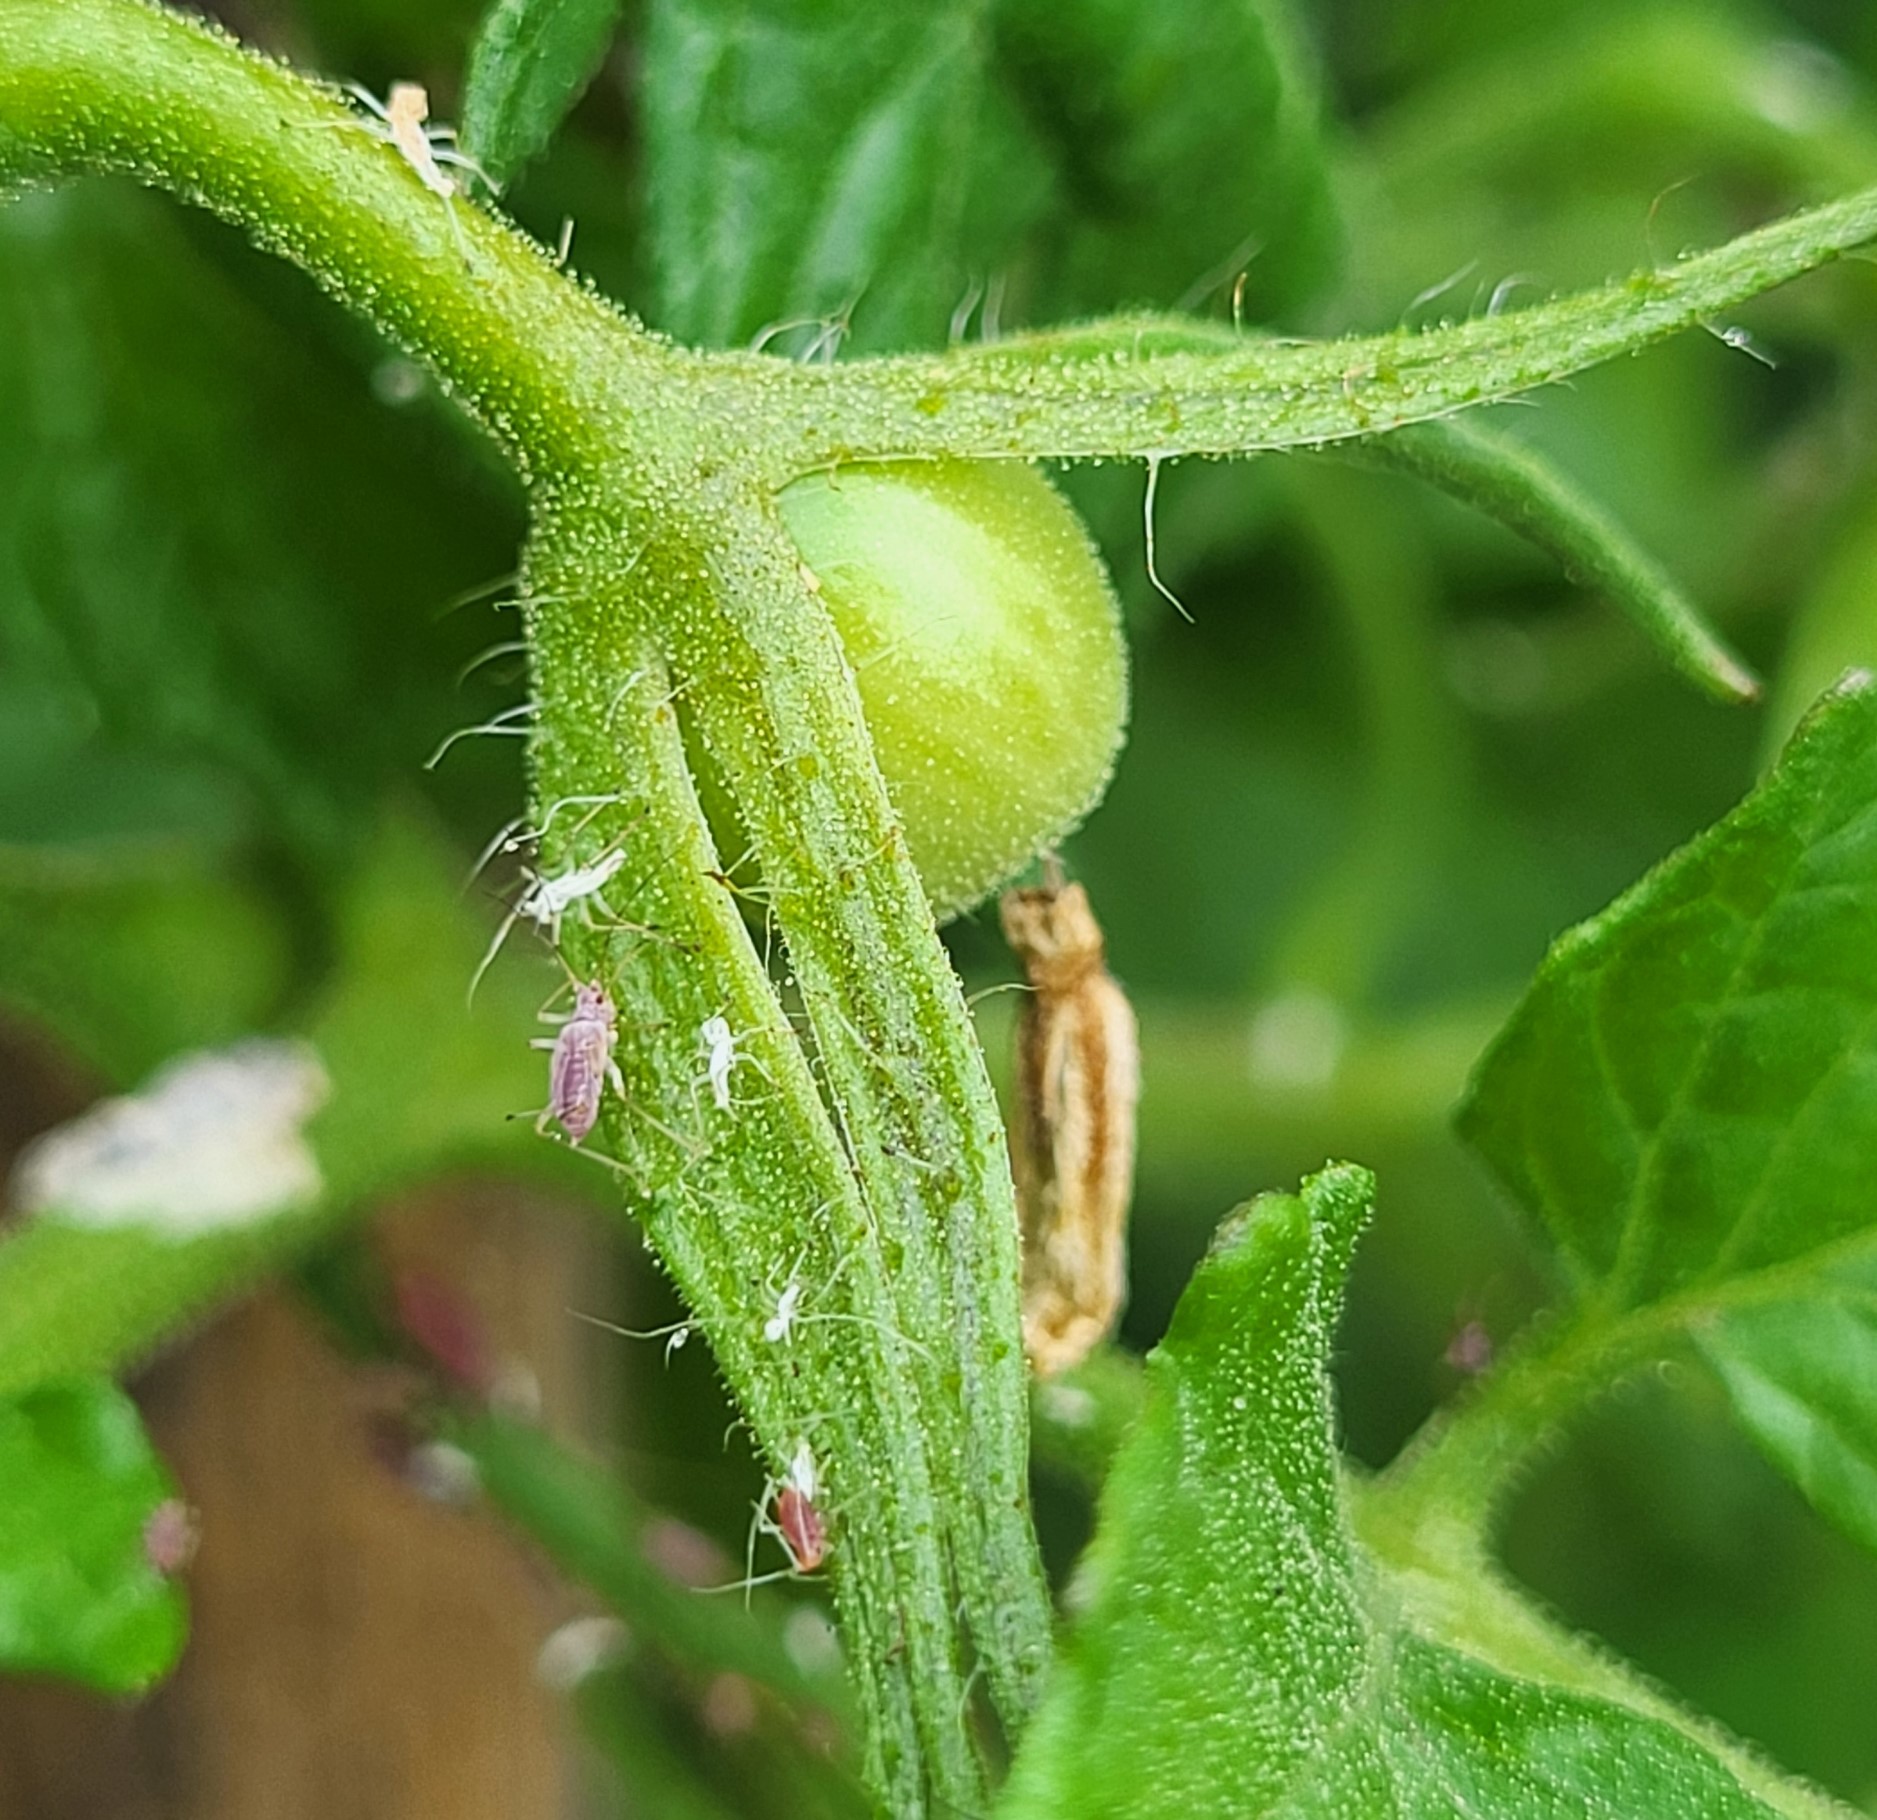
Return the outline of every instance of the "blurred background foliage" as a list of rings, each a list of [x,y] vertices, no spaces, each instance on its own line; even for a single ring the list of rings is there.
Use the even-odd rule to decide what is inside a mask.
[[[1738,798],[1809,697],[1847,663],[1877,661],[1877,274],[1851,261],[1693,336],[1494,414],[1621,513],[1769,681],[1761,708],[1714,707],[1669,673],[1627,624],[1506,533],[1411,481],[1309,456],[1168,469],[1158,483],[1157,564],[1189,624],[1148,583],[1138,465],[1063,476],[1106,547],[1128,609],[1136,662],[1133,732],[1107,803],[1070,847],[1142,1016],[1146,1080],[1127,1345],[1150,1346],[1224,1208],[1340,1156],[1377,1170],[1382,1212],[1357,1262],[1338,1375],[1351,1451],[1379,1464],[1543,1296],[1530,1251],[1447,1125],[1465,1071],[1548,943]],[[985,10],[775,6],[772,40],[705,0],[640,3],[556,143],[510,186],[506,205],[547,244],[574,219],[573,266],[659,325],[694,341],[739,342],[780,321],[783,352],[906,346],[1143,302],[1312,333],[1449,320],[1601,281],[1877,178],[1877,16],[1849,0],[1641,5],[1615,0],[1320,0],[1286,25],[1264,4],[1015,1]],[[297,1020],[333,967],[346,884],[387,815],[430,821],[465,863],[522,804],[518,739],[466,740],[426,772],[441,738],[520,699],[516,638],[505,595],[523,525],[518,490],[411,366],[219,226],[137,193],[88,185],[0,210],[0,989],[18,1078],[58,1063],[96,1086],[130,1084],[175,1050]],[[1877,1739],[1853,1691],[1877,1683],[1877,1562],[1822,1526],[1725,1418],[1715,1389],[1692,1371],[1652,1381],[1609,1405],[1531,1482],[1512,1519],[1509,1561],[1545,1599],[1794,1769],[1877,1813]],[[707,1359],[621,1341],[603,1360],[622,1377],[616,1481],[589,1491],[683,1517],[739,1557],[753,1469],[732,1450]],[[415,77],[455,115],[476,0],[231,0],[217,11],[244,37],[375,90]],[[601,1749],[670,1774],[642,1812],[807,1813],[844,1795],[737,1761],[695,1784],[696,1728],[665,1689],[614,1670],[580,1697]],[[837,181],[819,168],[814,119],[864,90],[879,137],[946,179],[900,195],[861,159]],[[512,1500],[602,1588],[596,1532],[554,1527],[550,1480],[509,1459]],[[1039,1504],[1052,1562],[1065,1569],[1087,1529],[1084,1491],[1045,1474]],[[628,1237],[611,1262],[637,1327],[678,1318]],[[308,1279],[372,1343],[357,1257],[331,1256]],[[991,916],[951,932],[971,987],[1011,976]],[[837,230],[862,206],[888,224],[858,252]],[[1007,1042],[1008,1000],[981,1012],[994,1054]],[[493,926],[493,884],[462,913]]]

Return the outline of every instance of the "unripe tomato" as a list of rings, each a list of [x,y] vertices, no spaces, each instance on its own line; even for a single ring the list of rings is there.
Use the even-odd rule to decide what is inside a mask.
[[[850,467],[794,482],[779,498],[786,525],[818,581],[854,670],[881,769],[934,908],[942,918],[974,904],[1074,826],[1100,800],[1123,736],[1127,709],[1127,666],[1117,604],[1103,564],[1078,518],[1039,470],[1019,462],[947,462]]]

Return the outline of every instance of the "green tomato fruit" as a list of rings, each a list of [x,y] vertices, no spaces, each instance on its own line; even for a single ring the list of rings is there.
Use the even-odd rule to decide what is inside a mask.
[[[942,919],[977,902],[1080,822],[1102,795],[1125,732],[1128,663],[1115,596],[1101,559],[1076,515],[1039,470],[1018,462],[952,462],[846,467],[793,483],[779,497],[786,525],[818,581],[852,665],[881,769],[934,908]]]

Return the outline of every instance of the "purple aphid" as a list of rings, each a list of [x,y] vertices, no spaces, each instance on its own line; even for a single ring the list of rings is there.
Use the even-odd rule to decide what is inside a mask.
[[[580,1144],[596,1125],[604,1089],[609,1083],[623,1096],[625,1083],[612,1053],[617,1039],[617,1008],[601,984],[576,984],[574,1008],[551,1041],[549,1099],[536,1124],[544,1133],[550,1121],[557,1122],[575,1145]]]

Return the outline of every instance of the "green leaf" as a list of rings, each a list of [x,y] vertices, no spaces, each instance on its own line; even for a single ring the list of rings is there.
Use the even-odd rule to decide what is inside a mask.
[[[1856,675],[1825,699],[1801,728],[1766,783],[1607,910],[1561,938],[1478,1070],[1460,1117],[1461,1132],[1551,1236],[1580,1293],[1605,1309],[1632,1307],[1798,1262],[1871,1227],[1870,1158],[1877,1150],[1877,690]]]
[[[1574,580],[1603,592],[1620,607],[1675,668],[1717,700],[1749,702],[1759,694],[1756,680],[1702,619],[1680,588],[1609,512],[1559,473],[1543,456],[1511,438],[1456,420],[1410,425],[1391,434],[1340,447],[1356,460],[1412,473],[1494,519],[1557,559]]]
[[[1791,1298],[1730,1310],[1696,1331],[1696,1345],[1723,1382],[1743,1425],[1770,1460],[1786,1474],[1816,1509],[1868,1548],[1877,1549],[1877,1246],[1867,1241],[1840,1257]]]
[[[0,1670],[66,1677],[111,1694],[139,1691],[167,1671],[181,1651],[188,1626],[182,1593],[153,1560],[145,1531],[160,1508],[175,1497],[174,1487],[147,1439],[135,1404],[107,1379],[85,1379],[53,1384],[0,1403],[0,1654]]]
[[[660,326],[691,343],[734,345],[784,321],[805,326],[788,348],[832,350],[834,327],[851,312],[853,346],[902,347],[942,343],[953,311],[1007,257],[1016,224],[1030,216],[1047,180],[1004,99],[985,83],[981,6],[974,0],[944,0],[914,9],[852,6],[831,0],[654,0],[646,39],[641,93],[648,164],[648,214]]]
[[[287,981],[289,957],[286,931],[233,855],[206,841],[174,839],[0,845],[0,1004],[10,1013],[40,1022],[110,1086],[128,1086],[176,1051],[230,1041],[273,1013]]]
[[[1037,232],[1043,255],[1035,318],[1047,321],[1128,305],[1189,307],[1227,296],[1253,320],[1267,320],[1302,303],[1327,275],[1337,237],[1319,130],[1317,93],[1294,24],[1281,0],[1078,0],[1002,0],[993,11],[1001,72],[1060,169],[1065,205]]]
[[[1183,1297],[1165,1341],[1149,1360],[1146,1409],[1111,1470],[1077,1601],[1081,1615],[1022,1748],[1000,1813],[1005,1820],[1191,1817],[1489,1814],[1510,1820],[1591,1813],[1733,1816],[1822,1811],[1814,1796],[1781,1786],[1602,1662],[1593,1674],[1575,1672],[1568,1638],[1530,1647],[1549,1628],[1530,1611],[1464,1626],[1412,1581],[1388,1573],[1352,1539],[1339,1484],[1326,1365],[1349,1257],[1373,1190],[1366,1171],[1338,1165],[1307,1181],[1299,1195],[1266,1195],[1228,1223]],[[1522,1670],[1504,1664],[1523,1644]]]
[[[440,439],[425,444],[419,412],[396,415],[372,398],[363,372],[312,333],[286,328],[244,287],[262,268],[143,194],[92,183],[23,197],[0,212],[0,650],[0,838],[22,844],[115,840],[195,844],[203,854],[267,842],[332,865],[389,777],[407,778],[445,729],[468,718],[449,678],[477,634],[462,617],[440,632],[429,622],[454,589],[493,572],[512,552],[466,521],[461,488],[433,475]]]
[[[463,104],[462,142],[498,187],[545,148],[598,69],[618,19],[623,0],[495,0],[484,17],[472,51]]]

